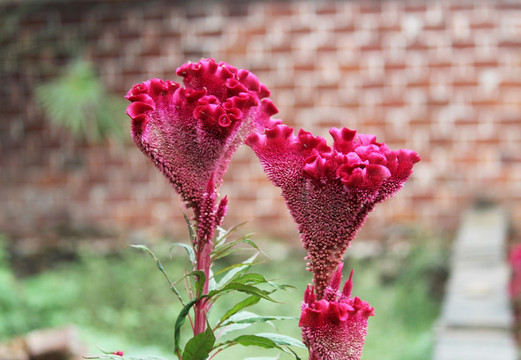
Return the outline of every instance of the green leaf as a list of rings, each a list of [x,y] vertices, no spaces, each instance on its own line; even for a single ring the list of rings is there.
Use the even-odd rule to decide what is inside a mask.
[[[284,348],[281,346],[296,346],[300,347],[305,348],[305,346],[301,341],[291,337],[277,334],[269,333],[262,333],[255,335],[243,335],[236,338],[227,342],[217,345],[218,348],[222,346],[227,347],[235,344],[239,344],[245,346],[257,346],[267,348],[276,348],[281,350],[285,352],[293,354],[297,360],[301,360],[298,356],[292,349],[288,348]]]
[[[299,340],[289,336],[273,333],[261,333],[257,334],[259,337],[263,337],[271,340],[277,344],[278,345],[283,346],[281,345],[295,346],[301,348],[306,348],[306,346]]]
[[[209,275],[209,279],[208,283],[210,292],[211,290],[215,290],[217,287],[217,283],[216,283],[214,274],[212,269],[210,266]]]
[[[231,266],[231,270],[229,270],[217,284],[217,289],[224,287],[228,282],[232,281],[233,278],[239,274],[244,272],[248,270],[251,266],[258,255],[260,253],[256,253],[251,257],[240,264],[236,264]],[[217,275],[221,272],[219,272],[215,275]]]
[[[253,262],[249,263],[240,263],[231,265],[225,268],[220,270],[212,276],[214,277],[214,278],[224,273],[226,273],[233,269],[240,268],[242,268],[237,270],[237,272],[229,276],[229,280],[230,279],[238,273],[243,273],[247,271],[250,267],[254,265],[258,265],[260,263],[256,263]],[[222,282],[222,278],[221,281],[219,282]]]
[[[208,325],[206,331],[199,334],[194,337],[188,341],[186,345],[182,356],[183,360],[206,360],[210,352],[213,348],[215,341],[215,337],[212,329]]]
[[[178,316],[175,323],[174,334],[174,338],[175,348],[174,352],[177,352],[179,350],[180,336],[180,329],[183,324],[184,324],[186,317],[188,314],[190,310],[195,304],[198,300],[199,299],[193,299],[183,307],[183,308],[178,315]]]
[[[268,300],[272,302],[278,302],[269,296],[270,292],[263,290],[251,285],[247,285],[233,282],[228,284],[224,287],[222,289],[216,290],[209,292],[208,297],[211,298],[221,294],[226,293],[233,291],[238,291],[246,293],[252,295],[256,295],[264,299]]]
[[[235,226],[228,230],[227,231],[219,227],[219,235],[216,240],[215,242],[215,246],[218,246],[223,245],[229,235],[247,223],[246,221]]]
[[[223,258],[233,253],[246,250],[245,248],[234,249],[235,246],[242,243],[248,244],[258,251],[262,252],[258,246],[254,242],[248,238],[251,235],[246,235],[240,239],[217,246],[215,246],[213,251],[212,251],[211,255],[212,262],[218,259]]]
[[[204,294],[202,294],[204,287],[206,279],[206,277],[203,271],[201,270],[196,270],[188,274],[190,276],[194,276],[197,278],[196,283],[196,297],[200,298],[199,297]]]
[[[262,275],[255,273],[247,273],[249,274],[244,274],[238,277],[233,280],[235,282],[246,284],[253,284],[268,283],[268,279],[267,281]]]
[[[177,297],[183,306],[185,305],[181,295],[177,288],[175,286],[174,282],[172,282],[166,273],[161,263],[154,253],[146,246],[144,245],[131,245],[131,247],[144,251],[150,255],[156,262],[156,265],[168,282],[170,286],[170,288],[174,293]]]
[[[295,288],[294,286],[290,285],[280,285],[268,280],[263,276],[261,274],[253,273],[247,273],[249,274],[244,274],[240,276],[233,279],[233,282],[236,282],[248,284],[258,284],[265,283],[269,285],[274,288],[278,289]]]
[[[190,220],[188,216],[183,212],[183,215],[186,223],[188,227],[189,234],[191,242],[194,243],[196,240],[196,235],[194,229],[194,227]]]
[[[245,346],[256,346],[266,348],[279,348],[279,347],[273,340],[263,337],[255,335],[242,335],[230,341],[231,342]]]
[[[232,323],[227,325],[220,328],[217,334],[217,337],[221,338],[230,333],[235,331],[242,330],[243,330],[253,325],[251,324],[236,324]],[[233,345],[232,343],[230,346]]]
[[[253,295],[249,297],[236,304],[222,316],[219,322],[218,326],[220,326],[223,322],[227,320],[233,315],[237,313],[241,310],[250,306],[252,306],[256,304],[260,301],[260,297],[256,295]]]
[[[189,257],[190,262],[193,264],[195,263],[195,253],[192,247],[189,245],[182,243],[175,243],[171,245],[170,250],[170,256],[172,253],[172,251],[174,247],[183,247],[186,251]]]
[[[239,324],[244,323],[252,323],[265,322],[275,320],[295,320],[299,319],[295,317],[277,316],[260,316],[253,314],[255,316],[248,317],[238,320],[232,320],[226,323],[226,324],[231,323],[235,323]],[[289,345],[287,344],[281,344],[284,345]]]

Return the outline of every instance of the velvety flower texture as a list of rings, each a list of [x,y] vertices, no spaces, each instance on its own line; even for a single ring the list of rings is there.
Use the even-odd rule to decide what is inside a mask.
[[[366,302],[361,300],[357,297],[351,298],[352,281],[353,271],[344,285],[342,292],[339,291],[342,274],[343,263],[340,263],[338,269],[332,278],[331,283],[324,291],[324,298],[317,301],[313,286],[308,286],[302,306],[299,325],[302,329],[303,340],[310,352],[309,360],[360,360],[365,339],[367,334],[368,318],[374,315],[374,309]]]
[[[413,164],[419,161],[419,156],[411,150],[392,151],[383,143],[379,143],[373,135],[357,134],[354,130],[333,128],[329,131],[334,140],[333,147],[328,146],[324,139],[302,130],[295,136],[292,128],[284,125],[278,125],[262,134],[254,133],[245,142],[251,146],[259,158],[269,179],[282,190],[282,194],[297,225],[305,248],[308,252],[309,268],[314,274],[314,283],[317,297],[321,300],[324,291],[351,241],[376,203],[381,202],[399,190],[412,173]]]
[[[212,59],[203,59],[196,63],[187,63],[177,69],[177,75],[184,77],[185,88],[174,82],[152,79],[136,85],[125,96],[131,103],[126,110],[132,121],[131,132],[135,143],[155,164],[170,181],[187,205],[196,209],[200,207],[211,179],[219,186],[233,153],[250,133],[272,127],[281,121],[269,119],[278,111],[271,101],[265,98],[269,95],[269,91],[253,74],[246,70],[239,70],[223,62],[217,63]]]

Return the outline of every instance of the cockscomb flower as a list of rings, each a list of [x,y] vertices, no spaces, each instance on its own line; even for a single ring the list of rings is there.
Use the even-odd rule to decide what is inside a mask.
[[[516,244],[510,251],[508,260],[511,267],[511,276],[509,288],[510,294],[512,298],[517,299],[521,294],[521,244]]]
[[[127,93],[126,98],[131,101],[126,112],[132,120],[131,133],[136,144],[155,164],[170,181],[187,205],[197,210],[201,205],[209,180],[213,177],[216,186],[219,186],[233,153],[249,134],[269,128],[280,122],[269,118],[279,111],[268,98],[269,90],[259,82],[255,75],[246,70],[239,70],[223,62],[217,63],[212,59],[203,59],[196,63],[187,63],[177,69],[177,75],[182,76],[185,87],[181,87],[178,83],[156,79],[152,79],[136,85]]]
[[[334,140],[333,147],[328,146],[324,139],[302,130],[295,136],[292,128],[284,125],[278,125],[262,134],[257,133],[250,135],[246,141],[258,156],[269,179],[281,189],[287,205],[298,227],[303,245],[308,252],[308,267],[314,274],[313,282],[318,299],[323,298],[323,293],[351,241],[376,203],[381,202],[398,191],[411,174],[413,165],[419,160],[419,156],[411,150],[392,151],[383,143],[379,143],[373,135],[357,134],[354,130],[333,128],[329,131]]]
[[[330,285],[325,288],[323,299],[317,301],[313,286],[308,286],[302,305],[299,325],[302,329],[302,337],[310,353],[309,360],[359,360],[361,356],[367,331],[369,317],[374,315],[374,309],[366,302],[361,300],[357,297],[351,298],[353,271],[345,283],[342,292],[339,291],[342,274],[343,263],[340,263],[337,270],[333,276]]]

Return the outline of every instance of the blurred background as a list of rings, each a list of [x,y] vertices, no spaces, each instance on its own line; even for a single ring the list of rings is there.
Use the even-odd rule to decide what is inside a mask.
[[[174,70],[183,63],[208,56],[254,72],[270,90],[283,122],[328,138],[329,127],[346,127],[374,135],[393,149],[411,148],[423,157],[403,190],[372,213],[351,250],[350,268],[360,266],[360,277],[377,287],[359,290],[370,302],[387,304],[389,315],[376,316],[374,341],[369,337],[365,359],[430,359],[433,342],[432,328],[439,311],[448,270],[448,245],[454,238],[465,210],[476,205],[497,204],[507,211],[510,223],[507,241],[514,244],[521,238],[521,3],[517,1],[278,1],[188,1],[4,0],[0,5],[0,231],[3,235],[0,280],[0,341],[40,328],[77,324],[82,330],[82,341],[108,348],[117,343],[156,347],[157,352],[167,352],[171,326],[176,312],[167,309],[168,289],[147,258],[128,249],[128,244],[148,244],[160,248],[164,242],[187,239],[181,204],[169,184],[131,142],[123,97],[133,85],[154,77],[178,81]],[[294,265],[289,276],[300,279],[301,289],[290,296],[294,317],[309,275],[305,273],[297,232],[278,191],[265,176],[251,149],[243,147],[235,154],[220,193],[230,198],[225,228],[247,221],[244,232],[256,232],[256,242],[274,257],[267,269],[277,278],[277,263]],[[107,333],[120,333],[121,338],[105,344]],[[390,332],[399,333],[400,339],[386,338]]]

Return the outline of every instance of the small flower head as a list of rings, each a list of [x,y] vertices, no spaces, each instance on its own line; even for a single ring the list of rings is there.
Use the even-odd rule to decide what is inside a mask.
[[[351,298],[352,281],[353,271],[344,285],[343,290],[339,291],[343,263],[339,263],[338,271],[334,274],[330,285],[326,287],[324,298],[317,301],[313,286],[308,286],[302,306],[299,325],[302,329],[303,340],[310,352],[310,360],[360,360],[365,339],[367,334],[368,318],[374,315],[374,309],[366,302],[361,300],[357,297]]]
[[[124,352],[122,351],[118,351],[114,352],[111,354],[119,356],[124,356]]]
[[[127,109],[127,113],[132,120],[131,133],[136,144],[154,163],[170,181],[189,207],[199,208],[209,181],[213,176],[216,186],[219,186],[233,153],[246,137],[254,131],[262,131],[279,123],[269,118],[278,111],[271,101],[265,98],[269,95],[269,91],[253,74],[246,70],[239,70],[223,62],[217,63],[212,59],[204,59],[196,63],[187,63],[177,69],[177,74],[184,78],[185,88],[174,82],[152,79],[136,85],[125,96],[131,103]]]
[[[392,151],[383,143],[379,143],[373,135],[357,134],[354,130],[333,128],[329,131],[334,140],[333,147],[328,146],[324,139],[302,130],[295,136],[292,128],[282,125],[278,125],[262,134],[251,134],[246,143],[251,146],[259,158],[269,179],[282,190],[282,194],[299,230],[304,247],[308,251],[309,267],[313,271],[315,289],[319,299],[323,298],[323,293],[351,241],[376,203],[380,202],[393,195],[411,175],[413,165],[419,160],[419,156],[411,150]]]
[[[517,244],[510,250],[509,257],[509,261],[511,268],[511,276],[509,288],[510,294],[513,299],[518,299],[521,294],[521,244]]]

